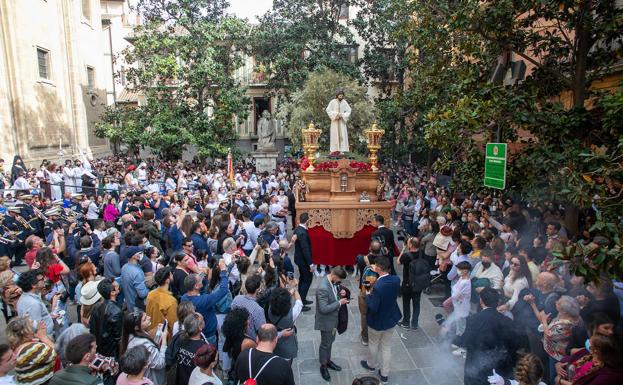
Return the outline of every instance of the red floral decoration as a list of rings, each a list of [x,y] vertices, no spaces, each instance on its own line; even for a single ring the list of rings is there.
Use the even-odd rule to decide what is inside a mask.
[[[304,171],[308,169],[309,168],[311,164],[308,159],[304,156],[301,158],[300,165],[300,169]]]
[[[325,161],[315,165],[314,168],[317,171],[329,171],[338,167],[338,165],[337,161]]]
[[[358,172],[363,172],[370,171],[373,169],[372,168],[371,164],[364,162],[359,162],[352,160],[349,164],[350,167]]]

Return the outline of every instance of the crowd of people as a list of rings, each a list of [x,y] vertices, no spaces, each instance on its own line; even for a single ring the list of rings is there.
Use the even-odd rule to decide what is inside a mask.
[[[40,171],[28,170],[17,156],[9,176],[3,174],[4,192],[0,206],[3,227],[0,242],[0,285],[3,315],[7,321],[7,345],[0,345],[0,383],[36,385],[55,383],[142,385],[231,383],[294,384],[292,365],[298,354],[296,320],[315,303],[314,328],[320,332],[318,357],[321,377],[330,382],[331,372],[343,369],[332,360],[332,344],[345,329],[351,290],[343,281],[353,275],[361,321],[361,343],[370,350],[360,366],[372,375],[355,379],[356,384],[389,382],[392,338],[395,328],[419,329],[421,293],[441,287],[444,312],[438,314],[439,332],[457,357],[465,359],[464,384],[501,384],[512,380],[522,385],[553,384],[617,384],[623,381],[623,366],[619,340],[623,284],[605,278],[587,284],[569,272],[568,266],[555,258],[569,241],[582,240],[587,247],[605,247],[611,240],[589,230],[595,218],[595,211],[582,212],[578,232],[567,229],[562,209],[554,203],[539,207],[489,196],[450,191],[411,165],[384,164],[378,195],[392,203],[392,218],[375,215],[368,254],[357,257],[351,266],[316,266],[307,229],[309,215],[296,213],[295,201],[298,167],[295,161],[284,160],[273,173],[257,173],[250,158],[230,169],[219,163],[207,165],[198,161],[169,163],[153,159],[107,158],[92,161],[83,155],[79,161],[68,161],[63,168],[45,161]],[[318,282],[314,297],[307,298],[315,275]]]

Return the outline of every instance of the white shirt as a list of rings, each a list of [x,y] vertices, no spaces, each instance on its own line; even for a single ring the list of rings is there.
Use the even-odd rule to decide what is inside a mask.
[[[229,274],[229,280],[232,284],[232,285],[236,283],[239,279],[240,278],[240,274],[238,270],[237,265],[234,263],[232,268]],[[233,255],[228,253],[223,253],[223,257],[225,264],[229,266],[233,263]]]
[[[176,190],[177,186],[175,182],[172,178],[167,178],[165,182],[165,185],[167,190]]]
[[[527,279],[523,277],[516,279],[513,283],[511,280],[511,275],[509,274],[504,280],[504,284],[503,288],[504,294],[509,299],[508,304],[510,309],[512,309],[519,298],[519,293],[525,288],[529,287]]]
[[[271,216],[275,216],[279,215],[279,212],[284,209],[283,208],[281,204],[277,202],[270,205],[270,212]]]
[[[99,230],[95,229],[97,230],[93,230],[93,232],[100,240],[100,241],[107,237],[107,231],[103,230]]]
[[[504,278],[501,269],[493,262],[490,267],[485,270],[482,262],[478,262],[474,268],[471,273],[471,278],[482,278],[489,279],[491,285],[494,289],[499,290],[502,288],[502,283]]]
[[[257,238],[261,231],[259,228],[255,227],[254,222],[248,221],[249,222],[244,222],[242,226],[246,233],[247,234],[247,238],[243,247],[244,250],[251,250],[256,246],[257,242]]]
[[[29,190],[31,189],[30,185],[26,179],[22,176],[19,176],[14,182],[14,183],[12,187],[13,189],[24,190]]]
[[[91,201],[88,205],[86,216],[87,220],[95,220],[99,218],[99,209],[95,202]]]
[[[210,376],[202,372],[199,367],[195,367],[195,368],[192,372],[187,385],[203,385],[207,383],[211,383],[215,385],[223,385],[222,382],[216,375]]]
[[[16,385],[16,383],[14,377],[15,376],[9,375],[7,373],[7,375],[0,377],[0,385]]]
[[[454,285],[452,288],[452,302],[456,315],[460,317],[468,317],[470,309],[471,291],[471,282],[469,278],[466,279],[460,278]]]

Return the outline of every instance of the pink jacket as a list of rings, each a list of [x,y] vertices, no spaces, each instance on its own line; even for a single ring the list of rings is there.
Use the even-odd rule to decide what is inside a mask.
[[[103,217],[104,221],[110,221],[114,222],[119,215],[119,211],[118,210],[115,206],[114,204],[107,204],[104,210]]]

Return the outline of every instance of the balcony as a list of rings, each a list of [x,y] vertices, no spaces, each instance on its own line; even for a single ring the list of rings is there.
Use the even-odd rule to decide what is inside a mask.
[[[268,83],[269,77],[265,68],[264,65],[256,65],[252,66],[246,65],[239,69],[236,73],[236,79],[246,86],[264,86]]]

